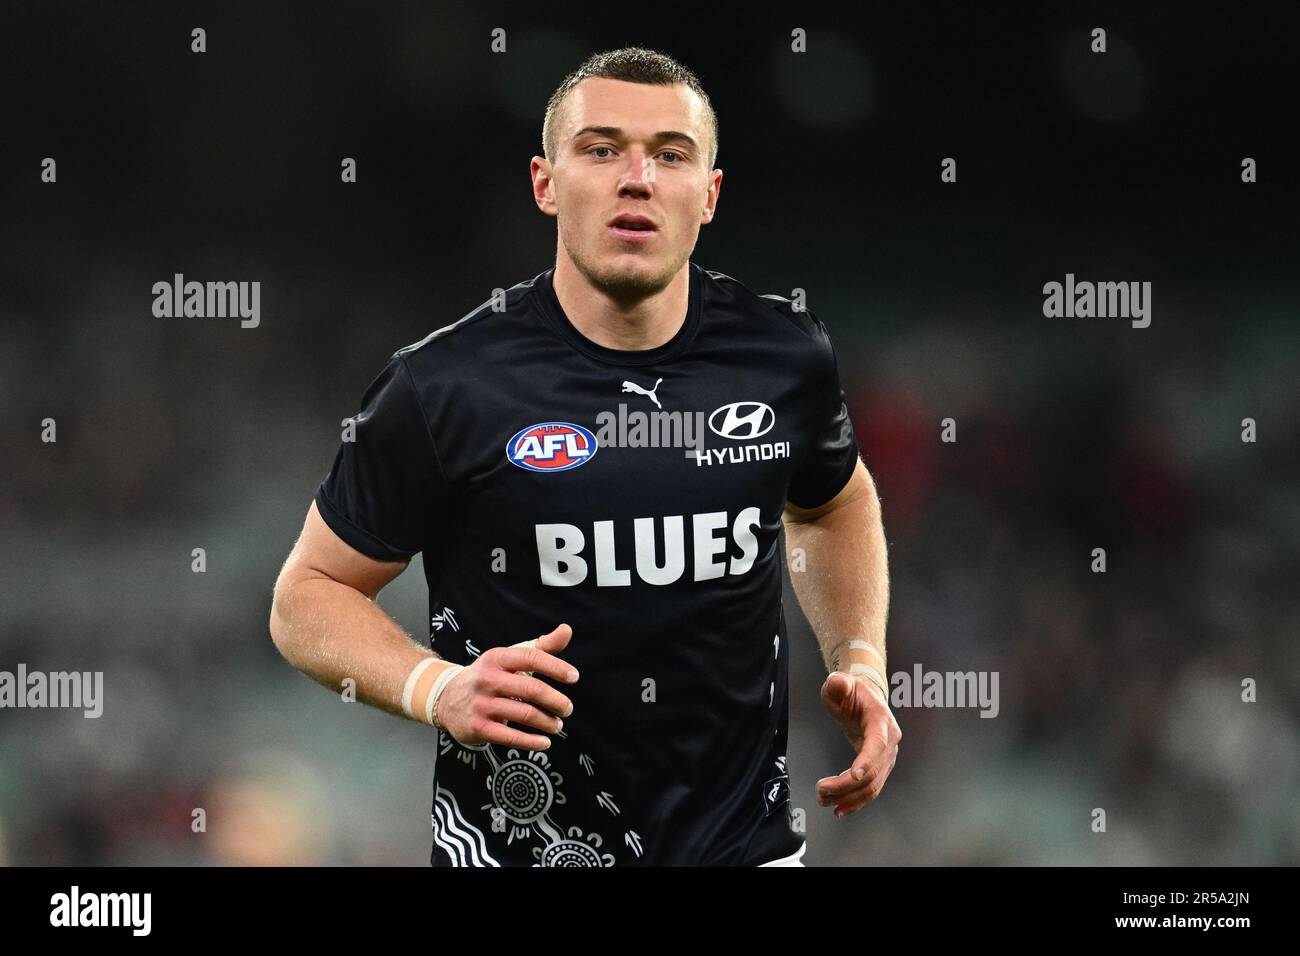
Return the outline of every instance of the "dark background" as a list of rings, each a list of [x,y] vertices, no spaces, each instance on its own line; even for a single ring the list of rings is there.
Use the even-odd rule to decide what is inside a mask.
[[[591,52],[634,43],[670,52],[699,74],[720,115],[721,198],[691,258],[765,293],[801,288],[832,334],[864,459],[878,483],[891,555],[890,670],[997,670],[1002,712],[897,708],[905,742],[884,795],[844,821],[817,806],[812,782],[847,766],[852,753],[816,696],[825,670],[800,618],[791,681],[791,801],[808,814],[808,864],[1295,864],[1300,862],[1300,669],[1297,665],[1300,437],[1295,16],[1286,6],[1129,9],[1130,3],[999,11],[950,2],[923,11],[819,6],[382,4],[83,4],[7,4],[0,14],[0,574],[0,670],[104,670],[106,712],[0,710],[0,861],[15,863],[428,863],[432,739],[425,728],[338,699],[281,660],[266,630],[273,582],[361,393],[391,353],[554,263],[555,223],[534,208],[527,177],[548,94]],[[261,281],[261,322],[153,317],[151,286],[179,272],[188,279]],[[1152,326],[1134,330],[1127,319],[1044,318],[1042,285],[1077,279],[1153,282]],[[426,601],[418,560],[381,598],[408,631],[425,634]],[[1109,53],[1088,52],[1092,27],[1107,28]],[[940,159],[957,158],[959,182],[940,183]],[[357,159],[359,182],[339,182],[341,158]],[[808,30],[808,53],[789,52],[793,28]],[[42,418],[57,419],[58,443],[40,442]],[[1090,572],[1092,548],[1107,549],[1108,573]],[[189,52],[193,27],[207,29],[207,53]],[[58,184],[39,181],[45,156],[57,159]],[[1259,182],[1240,182],[1244,156],[1257,159]],[[952,417],[959,441],[940,443],[940,419]],[[207,573],[191,572],[192,548],[207,549]],[[208,811],[207,833],[190,832],[193,808]],[[494,27],[507,30],[507,53],[490,52]],[[1258,702],[1240,701],[1245,677],[1258,681]],[[1258,422],[1258,442],[1242,443],[1244,417]],[[1107,833],[1089,827],[1097,807],[1107,810]]]

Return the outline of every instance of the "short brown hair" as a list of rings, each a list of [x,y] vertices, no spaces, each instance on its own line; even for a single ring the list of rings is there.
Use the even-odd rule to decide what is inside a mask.
[[[543,150],[546,158],[553,163],[556,153],[560,108],[570,91],[584,79],[596,77],[652,85],[670,86],[681,83],[698,94],[706,108],[711,138],[709,168],[713,169],[718,151],[718,125],[716,113],[697,76],[689,69],[667,54],[640,47],[626,47],[593,55],[563,80],[548,101],[543,126]]]

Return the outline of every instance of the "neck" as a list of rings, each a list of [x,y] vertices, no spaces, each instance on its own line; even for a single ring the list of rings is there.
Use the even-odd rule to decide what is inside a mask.
[[[670,341],[683,325],[688,311],[689,287],[689,260],[663,289],[644,298],[629,302],[612,298],[604,291],[591,285],[561,248],[553,275],[552,285],[557,299],[572,325],[585,337],[603,347],[621,350],[643,350],[655,348]]]

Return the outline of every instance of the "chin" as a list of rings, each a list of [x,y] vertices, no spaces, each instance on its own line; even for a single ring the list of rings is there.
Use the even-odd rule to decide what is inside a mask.
[[[605,290],[612,298],[630,300],[642,299],[662,291],[668,284],[672,277],[672,272],[665,273],[647,268],[617,271],[605,281]]]
[[[596,263],[575,262],[591,284],[616,300],[636,300],[660,292],[668,283],[677,270],[665,268],[662,264],[633,255],[620,255],[604,262]]]

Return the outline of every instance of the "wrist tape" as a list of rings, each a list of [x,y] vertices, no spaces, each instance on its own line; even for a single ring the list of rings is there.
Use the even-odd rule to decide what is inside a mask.
[[[461,665],[446,661],[436,655],[424,658],[416,664],[408,676],[403,689],[401,704],[404,714],[414,720],[422,720],[441,729],[446,729],[437,721],[435,708],[442,691],[453,676],[463,668]],[[422,705],[417,705],[414,699],[417,686],[425,671],[434,663],[445,665],[424,697]]]
[[[863,677],[880,692],[887,704],[889,698],[887,677],[881,672],[885,667],[884,657],[870,642],[858,639],[852,639],[841,642],[833,649],[830,655],[832,671],[838,670],[854,677]],[[872,662],[873,658],[881,664],[879,669]],[[841,667],[841,657],[844,663]]]
[[[438,663],[446,665],[435,679],[425,698],[425,703],[422,709],[423,722],[434,726],[441,730],[446,730],[437,713],[437,705],[442,692],[450,680],[464,667],[434,655],[425,658],[418,662],[407,677],[403,690],[401,703],[404,714],[414,720],[420,720],[415,711],[416,705],[414,699],[415,691],[421,677],[431,664]],[[532,639],[512,645],[516,647],[535,647],[538,639]],[[520,671],[516,673],[532,676],[533,671]]]
[[[447,667],[438,675],[428,697],[425,716],[425,721],[441,730],[447,730],[438,719],[436,708],[442,692],[454,675],[465,668],[461,665],[449,663]]]

